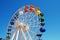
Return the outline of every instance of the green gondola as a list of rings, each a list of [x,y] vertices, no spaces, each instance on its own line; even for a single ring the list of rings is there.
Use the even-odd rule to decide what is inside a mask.
[[[10,36],[6,36],[7,39],[10,39]]]
[[[40,22],[44,22],[44,18],[40,18],[39,20]]]
[[[44,15],[45,14],[41,13],[37,16],[39,16],[43,17]]]

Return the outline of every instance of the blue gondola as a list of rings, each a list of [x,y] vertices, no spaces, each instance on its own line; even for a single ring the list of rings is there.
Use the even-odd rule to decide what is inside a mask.
[[[46,30],[42,28],[40,28],[40,32],[45,32]]]
[[[13,25],[14,25],[14,22],[11,21],[10,24]]]
[[[10,29],[8,29],[8,32],[12,30]]]

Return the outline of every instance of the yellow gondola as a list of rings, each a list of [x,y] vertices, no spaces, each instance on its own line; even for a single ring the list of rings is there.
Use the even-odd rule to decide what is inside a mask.
[[[39,15],[41,13],[40,10],[37,10],[36,13],[36,15]]]

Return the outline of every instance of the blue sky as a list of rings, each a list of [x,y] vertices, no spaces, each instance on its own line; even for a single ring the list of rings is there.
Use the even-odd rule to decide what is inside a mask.
[[[10,19],[14,12],[20,8],[21,7],[25,5],[29,5],[33,4],[35,6],[40,7],[41,11],[45,14],[45,20],[46,26],[45,24],[46,31],[43,36],[43,40],[60,40],[60,0],[0,0],[0,37],[5,38],[6,34],[7,26]]]

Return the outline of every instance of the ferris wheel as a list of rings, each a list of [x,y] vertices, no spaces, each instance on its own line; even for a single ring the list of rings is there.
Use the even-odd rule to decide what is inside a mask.
[[[42,40],[41,35],[42,37],[43,32],[45,32],[46,31],[43,26],[45,25],[44,20],[44,15],[41,11],[40,8],[36,7],[32,5],[29,6],[27,5],[23,7],[18,9],[14,14],[11,19],[8,25],[7,36],[6,35],[6,40]],[[38,39],[38,37],[39,37],[39,38]]]

